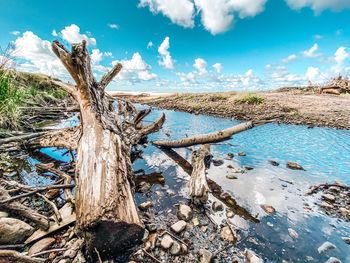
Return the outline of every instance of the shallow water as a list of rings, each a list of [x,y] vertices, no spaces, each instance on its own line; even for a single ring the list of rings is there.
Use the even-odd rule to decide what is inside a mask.
[[[314,262],[324,262],[331,256],[335,256],[345,262],[350,262],[350,248],[341,238],[350,236],[350,224],[332,217],[327,216],[314,205],[315,197],[303,196],[308,187],[317,183],[333,182],[339,180],[350,185],[350,131],[346,131],[323,128],[317,128],[309,129],[303,126],[268,124],[253,129],[234,136],[231,140],[212,146],[211,150],[215,159],[224,159],[228,153],[234,153],[235,157],[231,160],[225,160],[224,165],[210,168],[208,175],[236,198],[238,204],[246,209],[253,215],[258,215],[260,223],[249,222],[238,216],[230,221],[240,229],[241,242],[237,245],[242,248],[250,248],[258,254],[268,262],[280,262],[284,259],[290,262],[307,262],[308,257],[312,257]],[[144,169],[146,173],[161,172],[165,178],[165,185],[153,185],[152,193],[145,195],[137,194],[136,198],[138,203],[148,199],[153,199],[156,209],[160,211],[175,212],[174,204],[178,202],[179,198],[164,194],[164,190],[172,190],[183,198],[186,198],[186,183],[190,177],[176,163],[155,147],[150,142],[146,148],[142,148],[143,158],[135,161],[134,170]],[[165,110],[155,110],[146,118],[147,122],[155,119],[164,111],[167,119],[162,130],[149,136],[149,140],[162,139],[168,139],[167,132],[174,139],[190,135],[209,132],[229,127],[240,122],[235,120],[201,115],[192,115],[187,113]],[[234,174],[239,178],[231,181],[225,177],[229,173],[228,164],[237,167],[252,166],[254,169],[243,174]],[[335,244],[337,248],[320,255],[316,249],[325,241],[329,241]],[[61,156],[63,152],[53,149],[44,149],[41,151],[67,162],[70,156]],[[287,161],[299,162],[307,171],[294,171],[285,167]],[[260,204],[270,204],[276,209],[277,213],[273,215],[268,215],[260,208]],[[190,161],[191,155],[191,149],[177,149],[178,153]],[[288,235],[288,227],[294,229],[300,236],[294,240]],[[277,167],[271,166],[268,160],[275,160],[281,164]],[[214,217],[219,221],[224,218],[224,211]],[[246,156],[237,156],[237,152],[246,152]],[[312,211],[304,209],[306,203],[311,207]],[[77,120],[73,120],[69,125],[74,125]],[[36,162],[35,158],[28,158],[32,162]]]

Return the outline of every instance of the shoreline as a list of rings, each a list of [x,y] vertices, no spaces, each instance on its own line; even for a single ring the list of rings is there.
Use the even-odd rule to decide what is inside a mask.
[[[319,94],[312,90],[298,89],[293,88],[280,90],[254,93],[254,95],[264,102],[257,104],[253,104],[237,102],[249,93],[233,92],[205,93],[139,93],[141,94],[114,92],[113,97],[125,97],[135,103],[145,104],[165,109],[182,111],[194,114],[203,114],[230,118],[234,118],[238,120],[275,120],[278,122],[286,124],[305,125],[312,127],[324,127],[348,130],[350,129],[350,96],[344,95],[339,96],[333,95]]]

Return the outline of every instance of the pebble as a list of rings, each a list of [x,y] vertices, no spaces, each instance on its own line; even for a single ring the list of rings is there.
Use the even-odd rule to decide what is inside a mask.
[[[214,201],[212,205],[212,210],[215,212],[221,211],[223,210],[223,206],[221,202],[217,201]]]
[[[331,194],[326,194],[322,195],[322,198],[328,201],[333,202],[335,201],[335,196]]]
[[[255,254],[252,250],[247,249],[246,248],[244,252],[245,258],[247,263],[263,263],[263,260]]]
[[[322,201],[320,205],[322,208],[327,209],[332,209],[333,207],[334,206],[324,201]]]
[[[152,205],[153,207],[153,205],[152,201],[146,201],[142,203],[139,205],[139,208],[142,210],[146,210],[150,208]]]
[[[344,242],[350,245],[350,237],[343,237],[342,240],[343,238]]]
[[[33,233],[34,229],[33,227],[26,223],[20,220],[12,218],[8,218],[2,217],[4,218],[0,218],[0,244],[14,244],[18,243],[22,241]]]
[[[250,166],[244,166],[245,169],[249,171],[249,170],[253,170],[254,168]]]
[[[294,170],[305,170],[302,166],[295,162],[288,161],[286,165],[287,168]]]
[[[339,208],[339,210],[343,217],[344,216],[345,217],[350,216],[350,210],[347,209],[343,207]]]
[[[244,152],[240,152],[239,151],[238,156],[246,156],[246,153]]]
[[[234,180],[232,179],[237,179],[237,177],[236,176],[232,174],[230,174],[226,175],[226,178],[229,179]]]
[[[161,244],[160,244],[163,249],[166,250],[167,250],[173,245],[174,241],[168,234],[165,234],[162,239],[161,242]]]
[[[220,166],[224,164],[224,161],[220,159],[213,159],[212,162],[214,166]]]
[[[227,218],[231,218],[234,217],[235,214],[231,211],[227,211],[226,216]]]
[[[208,229],[208,226],[202,226],[201,229],[203,233],[206,233]]]
[[[199,263],[210,263],[212,260],[213,254],[209,251],[205,249],[200,249],[199,252],[200,257],[199,258]]]
[[[271,214],[275,213],[276,210],[275,209],[273,206],[265,204],[261,205],[261,207],[266,213]]]
[[[157,225],[155,224],[150,223],[152,224],[146,224],[146,228],[151,232],[155,232],[157,229]]]
[[[336,247],[333,243],[327,241],[323,243],[318,249],[318,251],[320,254],[326,251],[333,249],[337,248]]]
[[[180,204],[177,212],[177,216],[180,220],[184,220],[187,221],[191,220],[193,216],[193,212],[191,208],[191,207],[188,206],[183,204]]]
[[[292,228],[288,228],[289,235],[294,239],[297,239],[299,236],[297,232],[293,229]]]
[[[174,232],[179,234],[180,233],[186,228],[187,224],[184,220],[181,220],[175,223],[176,224],[171,225],[171,230],[174,231]]]
[[[269,160],[269,163],[274,166],[279,166],[279,163],[278,162],[273,160]]]
[[[339,259],[334,257],[330,257],[325,263],[342,263]]]
[[[193,225],[196,226],[200,225],[200,222],[198,218],[196,217],[197,218],[193,218],[192,221]]]
[[[223,239],[229,242],[235,242],[236,239],[230,228],[231,227],[226,226],[222,228],[220,234],[222,239]]]
[[[170,252],[172,255],[179,255],[181,252],[181,247],[179,243],[175,241],[174,241],[171,247]]]
[[[269,227],[273,227],[274,226],[273,223],[269,222],[267,222],[267,224]]]

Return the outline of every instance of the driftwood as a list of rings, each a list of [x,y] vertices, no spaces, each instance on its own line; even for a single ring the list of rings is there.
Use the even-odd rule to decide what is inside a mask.
[[[43,263],[47,261],[44,259],[33,257],[28,256],[18,252],[14,250],[0,250],[0,263],[20,263],[18,262],[25,263]]]
[[[160,147],[176,148],[187,147],[200,144],[204,144],[220,142],[229,139],[233,135],[245,131],[254,127],[254,123],[251,121],[242,123],[224,130],[206,134],[193,136],[178,140],[162,141],[154,141],[153,144]]]
[[[208,198],[209,187],[207,183],[206,173],[206,169],[210,167],[211,156],[210,151],[210,145],[206,144],[201,146],[200,150],[192,152],[192,164],[193,168],[190,179],[189,184],[189,194],[192,200],[196,204],[204,204],[207,202]]]

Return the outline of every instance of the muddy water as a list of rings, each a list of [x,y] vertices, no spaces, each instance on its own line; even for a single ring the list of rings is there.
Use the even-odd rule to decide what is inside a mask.
[[[238,245],[242,249],[251,248],[267,262],[281,262],[285,260],[289,262],[324,262],[333,255],[344,262],[350,262],[350,248],[341,238],[350,236],[350,224],[326,215],[316,207],[316,198],[303,195],[309,186],[319,183],[341,181],[350,185],[350,131],[344,131],[322,128],[309,129],[303,126],[269,124],[239,134],[230,140],[212,147],[213,158],[225,160],[222,166],[212,166],[207,175],[235,197],[238,204],[260,219],[260,224],[248,221],[237,215],[229,221],[238,229],[241,240]],[[141,147],[144,157],[135,161],[134,170],[143,169],[147,175],[159,171],[165,178],[165,184],[153,184],[151,192],[145,194],[137,194],[136,199],[138,203],[152,198],[159,214],[175,213],[174,205],[182,199],[186,199],[186,183],[190,177],[175,162],[149,143],[147,147]],[[221,118],[170,111],[165,111],[167,120],[162,131],[150,136],[149,140],[161,139],[178,138],[194,134],[205,133],[229,127],[239,122],[238,121]],[[43,149],[42,152],[60,159],[65,162],[69,161],[70,155],[62,156],[63,151],[55,149]],[[236,180],[227,179],[225,175],[233,173],[228,165],[238,168],[248,166],[255,168],[242,174],[234,173]],[[22,178],[32,185],[41,179],[35,176],[35,169],[28,173],[28,169],[22,172]],[[338,247],[323,254],[318,253],[317,248],[326,241],[332,242]],[[287,160],[297,162],[304,167],[307,171],[296,171],[285,168]],[[261,208],[262,203],[272,205],[276,210],[276,214],[268,215]],[[190,161],[192,149],[178,149],[178,153]],[[288,235],[288,227],[293,229],[300,235],[295,240]],[[150,121],[158,117],[161,111],[155,110],[145,121]],[[221,212],[213,216],[217,222],[225,218],[225,213]],[[225,159],[227,153],[234,153],[235,157],[231,160]],[[280,165],[275,167],[270,164],[269,160],[276,160]],[[39,160],[28,157],[29,162],[34,163]],[[247,156],[238,156],[237,152],[245,152]],[[69,125],[77,124],[74,119]]]

